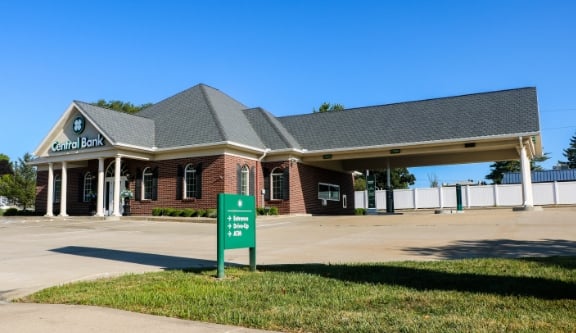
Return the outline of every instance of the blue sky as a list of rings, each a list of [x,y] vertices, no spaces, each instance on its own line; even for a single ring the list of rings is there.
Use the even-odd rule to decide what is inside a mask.
[[[307,113],[325,101],[353,107],[391,103],[529,86],[537,86],[544,148],[552,158],[543,166],[548,167],[563,159],[562,152],[576,130],[576,1],[457,1],[299,1],[42,1],[0,1],[0,152],[14,160],[34,150],[73,100],[92,102],[102,98],[127,101],[137,104],[156,102],[199,83],[204,83],[219,89],[250,107],[263,107],[277,116]],[[412,168],[419,187],[429,187],[428,175],[436,175],[439,181],[449,183],[467,179],[482,180],[489,171],[489,163],[441,167]]]

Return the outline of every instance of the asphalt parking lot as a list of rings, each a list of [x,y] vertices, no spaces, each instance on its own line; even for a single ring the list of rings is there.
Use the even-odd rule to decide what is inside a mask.
[[[429,211],[411,212],[393,215],[361,216],[289,216],[257,218],[257,264],[376,262],[408,260],[430,260],[478,257],[507,257],[569,255],[576,256],[576,207],[560,208],[547,208],[541,212],[514,212],[509,209],[473,210],[460,214],[444,214],[436,215]],[[125,274],[195,266],[216,267],[216,225],[203,223],[163,222],[62,218],[16,218],[0,217],[0,302],[6,303],[13,299],[47,287],[75,281]],[[226,250],[226,263],[249,264],[248,249]]]

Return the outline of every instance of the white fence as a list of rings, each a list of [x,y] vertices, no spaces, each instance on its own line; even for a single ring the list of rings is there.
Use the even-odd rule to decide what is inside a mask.
[[[522,189],[520,184],[512,184],[509,185],[462,186],[462,203],[465,208],[478,207],[522,206]],[[394,209],[443,208],[456,208],[456,187],[440,187],[438,188],[429,188],[394,190]],[[576,204],[576,182],[555,182],[551,183],[533,183],[534,205],[563,205]],[[367,208],[366,191],[356,191],[355,196],[355,208]],[[385,191],[376,191],[376,209],[386,209],[386,200]]]

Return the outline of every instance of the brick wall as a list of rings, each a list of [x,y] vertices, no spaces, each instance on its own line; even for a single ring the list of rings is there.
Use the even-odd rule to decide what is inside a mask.
[[[158,170],[157,200],[140,200],[136,198],[131,201],[131,213],[135,215],[150,215],[153,208],[189,208],[198,209],[217,208],[217,193],[238,193],[238,166],[247,165],[251,170],[253,194],[256,198],[257,207],[277,207],[280,214],[353,214],[354,200],[353,179],[351,174],[337,172],[287,161],[263,163],[259,166],[256,160],[227,155],[196,157],[162,161],[145,161],[122,159],[130,176],[127,185],[132,192],[136,193],[136,175],[148,167]],[[82,199],[83,177],[88,170],[95,177],[98,173],[98,160],[90,160],[86,168],[68,168],[67,213],[71,215],[89,215],[93,207]],[[202,198],[177,199],[178,168],[191,164],[195,166],[202,163]],[[290,199],[263,201],[261,191],[264,187],[264,171],[269,173],[275,168],[289,171],[289,191]],[[347,209],[342,208],[342,201],[328,201],[325,207],[318,198],[318,182],[340,185],[341,194],[346,194],[348,198]],[[46,214],[48,171],[40,171],[37,176],[36,199],[36,211]],[[59,214],[60,204],[54,203],[54,214]],[[105,169],[109,166],[113,159],[105,160]],[[61,170],[55,170],[55,176],[61,174]],[[93,185],[96,192],[96,180]]]

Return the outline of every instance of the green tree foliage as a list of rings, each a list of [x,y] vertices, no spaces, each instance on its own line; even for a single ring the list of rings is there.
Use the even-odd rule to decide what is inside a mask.
[[[341,104],[332,104],[327,102],[323,102],[325,103],[322,103],[318,110],[314,108],[313,111],[313,113],[319,113],[335,111],[341,111],[345,109],[343,105]]]
[[[0,155],[0,176],[4,175],[5,174],[11,174],[13,173],[12,168],[9,157],[7,155],[1,154]]]
[[[570,138],[570,144],[568,148],[564,149],[564,153],[563,154],[565,158],[566,156],[567,161],[562,162],[558,162],[561,164],[566,165],[571,169],[576,169],[576,134]]]
[[[393,189],[407,189],[409,186],[414,184],[416,179],[414,175],[410,173],[407,168],[395,168],[391,170],[391,185]],[[369,170],[370,174],[376,175],[376,187],[379,189],[385,189],[387,186],[387,169],[380,169],[378,170]],[[366,190],[366,174],[355,175],[354,186],[355,191],[362,191]]]
[[[391,179],[391,185],[393,189],[407,189],[409,186],[414,184],[417,178],[407,170],[409,169],[405,168],[393,168],[390,173]],[[376,187],[383,189],[387,187],[387,169],[378,169],[370,172],[376,175]]]
[[[103,99],[99,99],[96,103],[92,103],[97,106],[106,108],[121,112],[132,114],[137,112],[153,104],[148,103],[137,106],[129,102],[124,102],[117,100],[113,100],[107,101]]]
[[[490,165],[491,170],[489,174],[485,176],[485,179],[491,180],[493,184],[501,184],[504,174],[508,172],[520,172],[521,168],[520,161],[516,160],[510,161],[497,161]],[[543,156],[532,159],[530,165],[532,171],[539,171],[544,170],[538,163],[544,162],[550,158],[546,152]]]
[[[12,164],[13,174],[6,174],[1,176],[0,181],[0,195],[6,197],[10,200],[14,201],[23,206],[24,209],[33,205],[35,199],[36,181],[36,171],[34,167],[28,164],[33,160],[32,154],[27,153],[21,158]]]

